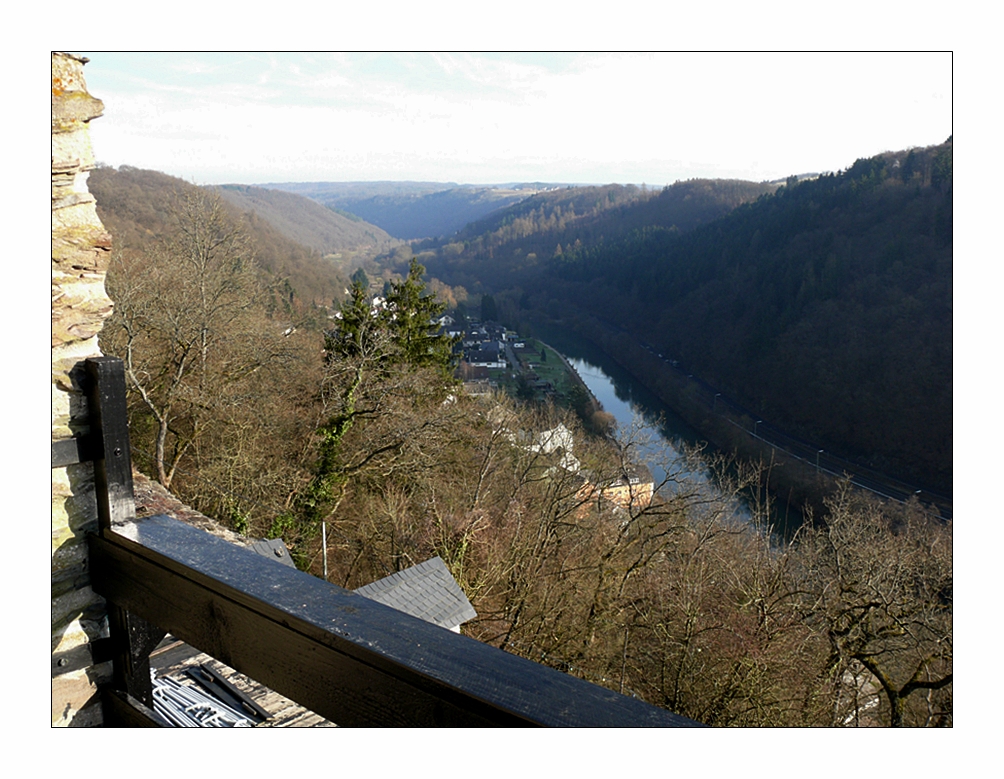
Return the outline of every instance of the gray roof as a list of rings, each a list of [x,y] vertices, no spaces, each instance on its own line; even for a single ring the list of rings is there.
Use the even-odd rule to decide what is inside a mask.
[[[250,549],[263,556],[281,563],[290,567],[296,567],[290,556],[288,549],[281,538],[260,540],[250,544]]]
[[[477,616],[475,611],[440,557],[434,558],[355,590],[357,594],[443,627],[452,629]]]

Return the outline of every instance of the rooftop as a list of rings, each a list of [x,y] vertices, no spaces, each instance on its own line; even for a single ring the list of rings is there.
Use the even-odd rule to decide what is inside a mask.
[[[461,624],[477,616],[475,611],[441,558],[435,557],[424,562],[355,590],[358,594],[429,622],[458,632]]]

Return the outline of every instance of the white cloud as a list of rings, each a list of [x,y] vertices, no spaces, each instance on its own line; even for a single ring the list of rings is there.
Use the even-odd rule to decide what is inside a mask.
[[[484,183],[531,178],[555,181],[646,181],[657,185],[692,176],[767,178],[848,166],[857,158],[885,150],[940,142],[951,133],[951,55],[896,54],[686,54],[519,56],[455,54],[421,55],[154,55],[115,55],[107,72],[96,54],[86,73],[92,92],[106,101],[106,115],[92,126],[97,155],[107,162],[148,167],[205,182],[403,178]]]

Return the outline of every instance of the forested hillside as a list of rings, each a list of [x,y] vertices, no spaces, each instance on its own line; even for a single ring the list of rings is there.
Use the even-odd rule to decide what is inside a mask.
[[[952,494],[952,142],[859,160],[846,171],[803,181],[792,178],[776,192],[731,182],[686,182],[646,197],[608,188],[591,192],[593,212],[579,217],[582,204],[558,206],[554,192],[528,199],[493,222],[470,227],[462,240],[429,248],[420,257],[437,277],[475,292],[492,291],[511,318],[591,316],[629,332],[790,432],[904,479]]]
[[[181,179],[158,172],[123,165],[118,169],[102,166],[91,172],[87,185],[97,201],[99,217],[115,238],[115,251],[147,252],[178,228],[173,212],[179,196],[190,195],[199,188]],[[302,303],[331,305],[332,301],[341,298],[349,282],[316,248],[309,248],[285,235],[268,220],[254,211],[227,205],[226,210],[235,221],[242,221],[258,264],[285,290],[284,295],[288,302],[291,295]]]
[[[216,188],[225,199],[243,213],[253,212],[269,223],[287,238],[325,255],[348,250],[364,249],[374,253],[385,250],[399,243],[383,230],[358,218],[338,213],[308,198],[288,192],[243,185],[224,185]]]
[[[600,187],[572,187],[539,193],[496,214],[471,224],[450,239],[416,244],[416,249],[433,274],[474,289],[482,286],[500,290],[513,285],[531,286],[535,276],[545,271],[563,252],[615,239],[641,228],[657,226],[676,231],[685,231],[718,218],[736,207],[776,188],[772,184],[722,180],[694,180],[675,184],[660,191],[614,184]]]
[[[775,195],[741,208],[716,223],[682,236],[656,227],[565,255],[550,267],[546,286],[553,297],[578,300],[598,314],[644,338],[729,394],[800,435],[931,488],[952,491],[952,145],[860,160],[845,172],[786,186]]]

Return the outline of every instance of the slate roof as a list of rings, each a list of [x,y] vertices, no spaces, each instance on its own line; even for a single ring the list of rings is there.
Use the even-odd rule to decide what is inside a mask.
[[[434,558],[355,590],[358,594],[427,621],[452,630],[478,615],[440,557]]]
[[[290,555],[288,549],[281,538],[263,539],[250,544],[249,548],[253,551],[267,558],[276,560],[276,561],[295,569],[296,565],[292,560]]]

